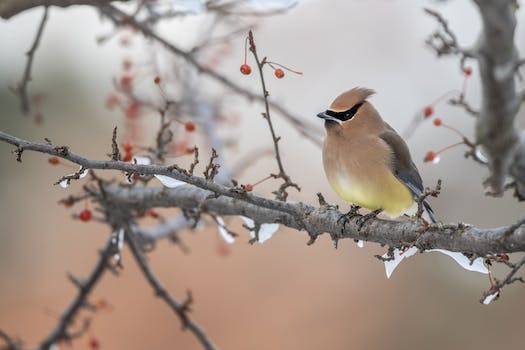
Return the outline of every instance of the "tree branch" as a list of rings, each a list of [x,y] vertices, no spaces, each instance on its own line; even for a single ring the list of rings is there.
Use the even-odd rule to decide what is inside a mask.
[[[48,16],[48,12],[49,8],[45,6],[41,21],[38,27],[36,35],[33,43],[30,49],[26,54],[27,58],[27,61],[22,79],[16,88],[15,93],[20,96],[21,104],[21,109],[24,114],[28,114],[30,110],[30,99],[27,91],[27,87],[29,83],[32,79],[31,73],[32,67],[33,62],[36,51],[40,43],[44,28],[46,24]]]
[[[74,5],[84,5],[99,6],[113,2],[118,1],[129,1],[127,0],[0,0],[0,18],[8,19],[20,13],[35,7],[44,6],[49,6],[68,7]]]
[[[166,166],[132,164],[119,161],[106,161],[88,160],[69,151],[65,154],[62,147],[57,148],[47,144],[35,144],[0,132],[0,140],[10,143],[20,149],[35,151],[49,154],[69,160],[88,169],[113,169],[135,174],[153,175],[158,174],[168,176],[192,185],[171,189],[106,187],[104,193],[106,199],[121,205],[145,209],[157,206],[162,207],[173,206],[183,208],[203,208],[218,215],[241,215],[249,217],[260,223],[281,223],[291,228],[308,231],[312,242],[321,234],[328,233],[335,239],[346,238],[370,241],[396,247],[413,244],[422,250],[436,248],[484,256],[491,254],[525,251],[525,224],[511,227],[503,227],[491,229],[481,229],[464,224],[434,225],[428,226],[419,221],[393,221],[378,219],[370,219],[362,229],[356,222],[358,216],[345,225],[338,220],[341,216],[340,211],[323,208],[318,208],[302,203],[286,203],[253,195],[239,189],[225,186],[208,181],[203,178],[190,175],[182,169]]]
[[[79,311],[88,305],[88,298],[108,267],[108,258],[112,255],[116,248],[112,241],[111,235],[104,248],[100,252],[100,256],[98,261],[86,280],[84,281],[78,281],[74,284],[78,287],[78,292],[75,298],[66,309],[62,315],[58,324],[54,330],[42,341],[38,349],[41,350],[48,350],[59,341],[72,339],[68,329],[74,321]]]
[[[140,32],[146,37],[153,39],[159,43],[172,53],[185,59],[187,63],[196,68],[198,72],[206,75],[243,97],[251,101],[265,102],[265,97],[254,93],[242,87],[233,81],[217,72],[211,68],[200,64],[191,52],[187,52],[161,37],[152,29],[146,25],[138,21],[133,17],[128,15],[113,5],[100,6],[101,12],[118,26],[129,26]],[[306,123],[279,104],[275,102],[269,101],[269,105],[278,112],[302,135],[317,145],[321,145],[318,129],[314,124]]]
[[[183,302],[179,302],[172,296],[167,291],[155,275],[149,266],[134,237],[134,232],[130,230],[126,231],[126,240],[135,260],[144,276],[155,292],[156,296],[160,298],[175,312],[182,322],[183,329],[187,329],[190,330],[201,344],[205,350],[218,350],[218,348],[208,337],[202,328],[189,318],[188,314],[192,301],[191,293],[188,291],[188,298]]]
[[[466,58],[472,58],[478,61],[482,87],[482,101],[481,108],[478,112],[465,103],[458,103],[476,117],[476,145],[480,145],[485,152],[488,160],[487,165],[490,172],[489,176],[484,182],[488,195],[501,196],[505,189],[505,180],[507,175],[511,175],[515,181],[516,196],[521,200],[525,198],[525,131],[519,131],[516,127],[514,122],[522,101],[521,95],[517,93],[515,82],[516,69],[521,63],[514,42],[516,22],[515,14],[516,10],[516,0],[493,1],[489,0],[473,0],[478,6],[482,20],[482,27],[476,46],[468,50],[459,47],[456,37],[440,14],[431,10],[425,11],[437,20],[445,33],[435,32],[426,42],[435,50],[438,55],[460,55],[462,68]]]
[[[281,158],[279,146],[280,137],[277,137],[272,121],[270,113],[270,108],[268,99],[269,93],[266,86],[263,69],[266,62],[266,57],[261,61],[258,55],[255,42],[252,31],[250,30],[248,35],[248,39],[250,50],[252,53],[256,62],[260,78],[263,94],[265,110],[262,114],[263,118],[267,121],[271,135],[274,148],[275,156],[279,171],[278,174],[273,174],[272,177],[279,178],[284,181],[277,191],[274,192],[279,200],[287,201],[286,200],[288,196],[287,189],[289,187],[293,187],[300,191],[300,187],[292,181],[290,177],[285,170]]]

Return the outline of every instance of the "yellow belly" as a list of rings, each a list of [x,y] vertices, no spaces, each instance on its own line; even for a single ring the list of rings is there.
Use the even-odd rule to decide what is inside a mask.
[[[376,176],[366,179],[357,179],[347,175],[337,174],[329,179],[330,184],[336,193],[343,199],[349,202],[371,210],[381,209],[391,217],[398,217],[411,207],[414,203],[412,194],[405,185],[400,182],[394,175],[389,172],[385,172],[380,176]]]

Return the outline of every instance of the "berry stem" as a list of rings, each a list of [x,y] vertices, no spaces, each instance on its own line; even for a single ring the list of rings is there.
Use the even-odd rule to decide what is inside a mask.
[[[254,187],[266,181],[271,178],[273,177],[270,175],[256,182],[251,186]]]
[[[461,141],[456,143],[455,143],[439,150],[436,153],[436,155],[438,155],[450,149],[457,147],[457,146],[465,144],[465,142]]]
[[[296,74],[300,75],[304,74],[302,72],[293,70],[288,67],[278,63],[271,61],[266,61],[263,63],[266,63],[270,65],[274,70],[277,69],[273,66],[275,65],[280,67],[286,70]]]

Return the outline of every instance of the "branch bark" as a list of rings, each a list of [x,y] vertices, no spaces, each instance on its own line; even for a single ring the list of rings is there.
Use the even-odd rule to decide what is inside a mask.
[[[60,318],[60,320],[56,327],[42,342],[39,346],[38,350],[47,350],[60,341],[69,339],[69,333],[68,329],[74,321],[79,311],[88,305],[88,301],[87,299],[109,266],[108,259],[117,248],[113,245],[111,235],[105,246],[100,253],[99,259],[89,276],[84,282],[80,282],[77,284],[78,292],[74,299],[64,312]]]
[[[180,319],[183,325],[183,329],[187,329],[193,333],[204,349],[209,350],[217,350],[219,349],[209,338],[202,328],[190,319],[188,315],[192,300],[190,292],[187,300],[183,302],[179,302],[172,296],[168,292],[158,279],[150,268],[134,237],[134,233],[131,229],[126,232],[126,240],[135,260],[137,263],[142,273],[155,292],[156,296],[162,299],[173,311]]]
[[[514,38],[516,23],[516,4],[514,0],[497,1],[483,0],[475,0],[481,15],[483,27],[478,40],[479,46],[476,50],[482,84],[482,105],[476,125],[476,138],[488,155],[490,175],[486,182],[491,194],[498,195],[503,194],[505,177],[509,172],[513,175],[519,187],[521,194],[525,196],[525,168],[521,168],[525,163],[525,143],[520,142],[519,132],[513,124],[521,103],[516,91],[515,78],[515,68],[519,61],[519,57],[514,42]]]
[[[18,14],[30,9],[41,6],[49,6],[68,7],[74,5],[84,5],[99,6],[111,3],[117,1],[129,1],[127,0],[0,0],[0,18],[8,19]]]
[[[515,77],[522,61],[519,57],[514,40],[516,24],[516,18],[515,13],[517,9],[516,0],[503,0],[499,1],[483,0],[473,0],[478,7],[482,21],[482,29],[474,47],[467,49],[461,48],[447,23],[439,13],[431,10],[425,11],[437,20],[446,36],[437,31],[426,42],[435,50],[438,55],[458,55],[462,58],[460,63],[462,68],[466,59],[474,59],[478,62],[481,81],[482,95],[482,102],[479,112],[474,110],[469,105],[461,104],[469,112],[476,117],[476,145],[480,145],[486,154],[488,160],[489,176],[484,182],[488,195],[502,196],[506,188],[505,183],[508,174],[514,179],[516,197],[521,200],[525,200],[525,130],[520,131],[516,128],[515,119],[523,101],[523,93],[518,93],[515,82]]]
[[[517,252],[525,252],[525,223],[492,229],[482,229],[463,224],[432,225],[428,226],[420,221],[393,221],[378,219],[370,219],[362,229],[357,223],[358,216],[345,225],[338,220],[343,214],[324,205],[318,208],[302,203],[288,203],[268,199],[241,191],[239,188],[229,187],[208,181],[201,177],[194,176],[177,167],[133,164],[120,161],[106,161],[90,160],[75,154],[65,147],[57,147],[47,144],[35,144],[0,132],[0,140],[16,146],[15,153],[20,154],[24,149],[45,153],[66,159],[88,169],[110,169],[139,174],[151,175],[158,174],[168,176],[192,185],[174,189],[140,188],[126,188],[113,185],[104,189],[105,200],[111,201],[117,205],[124,205],[132,208],[173,207],[207,210],[218,215],[247,216],[259,223],[279,223],[294,229],[308,231],[311,243],[322,233],[329,233],[334,241],[343,238],[369,241],[394,247],[414,245],[423,250],[435,248],[484,256],[490,254]]]

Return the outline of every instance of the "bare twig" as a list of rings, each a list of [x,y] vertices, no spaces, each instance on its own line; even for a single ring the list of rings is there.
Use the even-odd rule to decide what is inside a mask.
[[[96,286],[109,266],[108,258],[113,254],[115,248],[110,237],[105,246],[100,252],[100,256],[98,261],[85,281],[78,281],[74,284],[79,288],[77,294],[73,300],[63,313],[57,326],[41,343],[38,350],[48,350],[55,344],[62,340],[70,340],[72,336],[69,330],[70,326],[74,323],[75,319],[79,312],[81,310],[88,305],[88,297]]]
[[[480,301],[483,304],[488,296],[497,293],[497,298],[501,292],[502,288],[512,283],[517,282],[525,283],[524,277],[515,277],[515,276],[525,264],[525,255],[519,262],[515,264],[511,264],[512,268],[508,274],[506,275],[504,279],[500,281],[496,280],[488,291],[484,292]]]
[[[113,130],[112,139],[112,148],[111,159],[115,161],[117,161],[121,160],[121,157],[117,141],[117,127],[115,126]]]
[[[155,275],[149,266],[134,237],[134,232],[130,230],[126,233],[126,240],[135,260],[144,276],[153,289],[156,296],[162,299],[175,313],[181,321],[183,329],[187,329],[194,334],[205,350],[218,350],[218,348],[209,338],[203,329],[192,320],[190,318],[188,314],[192,301],[192,296],[190,291],[186,300],[180,303],[172,296],[168,292]]]
[[[279,178],[283,180],[283,182],[277,191],[273,192],[276,194],[277,199],[285,201],[288,197],[287,188],[293,187],[300,191],[300,187],[292,181],[290,177],[285,170],[281,158],[279,146],[280,137],[277,137],[275,131],[271,118],[270,111],[270,107],[268,100],[269,93],[266,87],[264,76],[263,68],[266,62],[266,59],[261,60],[259,59],[252,31],[250,30],[248,34],[249,48],[253,55],[257,65],[259,73],[263,94],[265,108],[265,112],[262,114],[264,119],[266,119],[271,135],[274,147],[275,155],[279,173],[271,175],[275,178]]]
[[[140,22],[114,6],[108,5],[100,7],[102,13],[113,21],[117,26],[130,26],[140,32],[145,36],[158,42],[168,50],[174,54],[183,58],[199,72],[208,76],[240,95],[251,101],[265,102],[265,97],[254,93],[242,87],[236,83],[207,66],[200,64],[192,54],[181,49],[160,36],[149,27]],[[268,101],[269,105],[280,114],[297,129],[299,133],[317,145],[321,145],[319,129],[312,123],[307,123],[293,114],[276,102]]]
[[[66,7],[76,5],[83,5],[100,6],[107,3],[119,1],[129,1],[127,0],[0,0],[0,17],[7,19],[11,18],[11,17],[30,9],[41,6],[51,6]]]
[[[30,98],[27,89],[28,85],[32,78],[31,74],[34,57],[37,49],[38,49],[42,36],[48,17],[49,8],[46,6],[43,12],[42,18],[38,27],[36,35],[32,45],[28,52],[26,53],[27,59],[23,76],[15,91],[20,98],[21,102],[21,109],[24,114],[28,114],[30,111]]]
[[[0,347],[0,350],[17,350],[21,349],[21,343],[18,341],[9,336],[7,333],[0,329],[0,339],[4,340],[5,346]]]
[[[424,211],[424,203],[427,197],[432,196],[432,197],[436,197],[440,194],[442,182],[441,179],[439,179],[434,189],[426,188],[422,195],[417,198],[416,197],[417,208],[416,217],[420,219]]]

